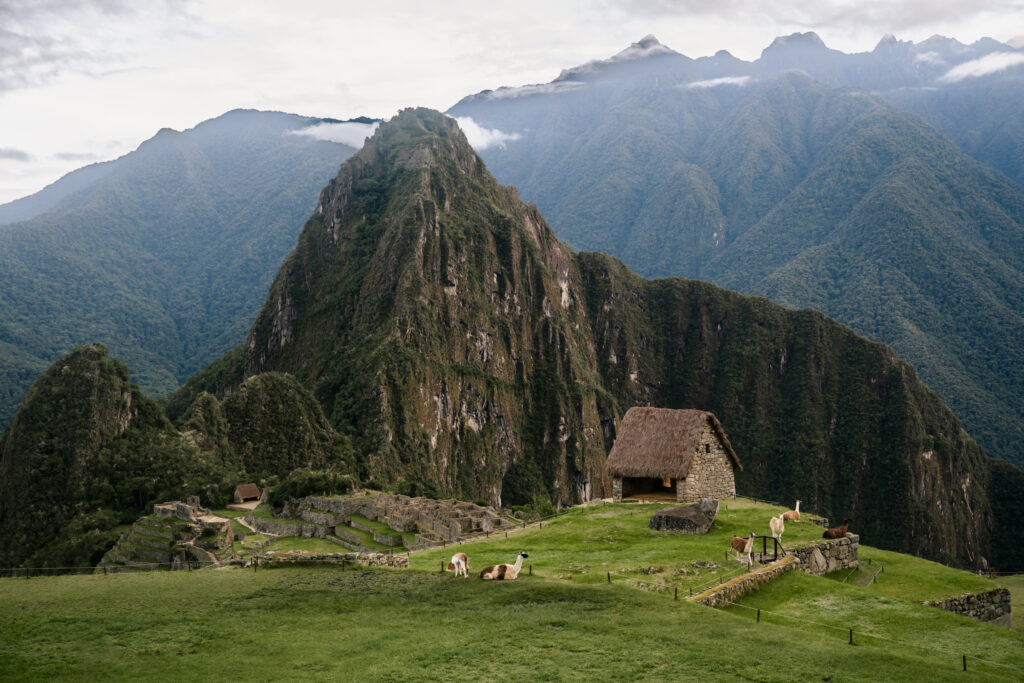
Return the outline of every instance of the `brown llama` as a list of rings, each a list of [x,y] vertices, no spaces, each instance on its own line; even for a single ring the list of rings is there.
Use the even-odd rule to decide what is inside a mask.
[[[827,529],[823,534],[822,538],[831,539],[836,539],[843,538],[846,536],[849,523],[853,520],[849,518],[845,518],[844,523],[840,526]]]

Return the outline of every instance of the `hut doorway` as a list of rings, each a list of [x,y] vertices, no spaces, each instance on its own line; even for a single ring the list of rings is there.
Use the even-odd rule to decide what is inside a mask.
[[[676,478],[623,478],[622,490],[622,494],[624,498],[635,496],[653,495],[664,496],[670,496],[674,499],[676,492]]]

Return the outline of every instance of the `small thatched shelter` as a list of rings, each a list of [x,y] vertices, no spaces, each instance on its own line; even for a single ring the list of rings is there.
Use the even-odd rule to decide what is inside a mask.
[[[260,500],[260,489],[254,482],[247,484],[241,484],[236,487],[232,501],[236,504]]]
[[[615,442],[605,465],[613,483],[614,500],[647,494],[674,494],[677,501],[683,503],[696,502],[703,498],[720,499],[735,496],[735,470],[742,470],[739,460],[718,420],[712,413],[698,410],[676,410],[642,407],[635,407],[628,410],[620,424]]]

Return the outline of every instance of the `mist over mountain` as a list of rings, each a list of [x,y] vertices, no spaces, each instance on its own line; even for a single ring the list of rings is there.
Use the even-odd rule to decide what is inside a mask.
[[[236,110],[180,133],[166,128],[122,158],[80,169],[33,196],[0,207],[0,219],[26,218],[0,226],[0,367],[0,424],[7,425],[29,385],[56,359],[80,344],[104,339],[112,354],[130,364],[137,383],[147,392],[160,398],[176,389],[185,378],[239,342],[282,259],[287,254],[320,189],[355,147],[331,141],[342,122],[271,112]],[[372,130],[372,122],[356,122],[364,137]]]
[[[1024,462],[1024,374],[1020,341],[1024,336],[1024,199],[1012,165],[1024,157],[1017,129],[1024,53],[987,39],[968,46],[937,37],[916,45],[886,38],[871,52],[851,55],[828,49],[814,33],[778,38],[755,62],[743,62],[724,52],[694,60],[660,46],[652,36],[634,45],[631,58],[598,61],[566,71],[549,84],[486,91],[464,98],[448,112],[510,136],[506,143],[480,152],[499,181],[515,185],[526,200],[536,202],[559,236],[577,248],[608,252],[647,277],[677,275],[708,280],[745,293],[765,295],[791,307],[812,306],[893,347],[914,364],[992,455]],[[927,115],[921,103],[928,102],[939,130],[894,103]],[[1007,163],[999,163],[979,150],[998,150]],[[971,99],[980,87],[992,94],[986,101]],[[942,135],[947,127],[962,133]]]

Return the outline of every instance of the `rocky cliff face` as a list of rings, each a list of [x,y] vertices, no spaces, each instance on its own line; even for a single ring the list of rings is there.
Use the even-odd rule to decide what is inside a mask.
[[[918,380],[912,367],[897,358],[889,347],[859,337],[853,331],[809,309],[791,312],[761,298],[742,296],[702,282],[678,279],[644,280],[605,254],[579,255],[602,376],[620,406],[640,405],[711,410],[721,421],[745,468],[736,475],[739,493],[789,502],[801,499],[806,508],[834,518],[853,517],[853,527],[871,545],[900,549],[947,562],[980,565],[988,547],[992,517],[986,491],[988,460],[962,429],[948,408]]]
[[[322,194],[320,203],[275,282],[245,344],[243,367],[246,377],[269,370],[289,371],[310,385],[337,426],[351,435],[366,454],[362,474],[372,483],[407,482],[415,491],[482,499],[492,504],[525,502],[537,493],[569,504],[607,493],[600,420],[602,393],[575,261],[572,252],[556,239],[535,208],[522,205],[513,189],[498,186],[451,119],[434,112],[409,110],[399,115],[350,160]]]
[[[705,283],[675,279],[646,281],[606,255],[573,253],[557,239],[534,207],[521,204],[514,190],[496,185],[451,119],[427,110],[408,110],[384,125],[321,194],[320,204],[282,268],[242,350],[191,383],[177,403],[200,389],[231,390],[244,378],[269,371],[291,372],[315,392],[332,424],[355,442],[361,476],[371,484],[396,486],[407,493],[452,496],[505,504],[526,502],[537,494],[566,504],[610,493],[603,465],[619,417],[632,405],[708,409],[718,415],[744,465],[737,488],[750,496],[805,500],[806,507],[834,518],[850,516],[866,542],[961,565],[982,566],[991,546],[992,512],[987,494],[989,462],[947,409],[885,345],[871,343],[817,312],[786,310],[764,299],[740,296]]]

